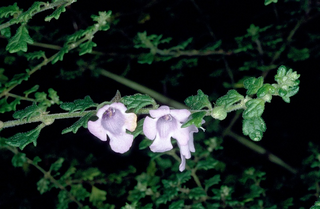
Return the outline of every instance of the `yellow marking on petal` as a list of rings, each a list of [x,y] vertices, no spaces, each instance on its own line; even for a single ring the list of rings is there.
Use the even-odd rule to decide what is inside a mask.
[[[125,123],[128,130],[132,132],[133,131],[136,129],[137,125],[137,115],[133,113],[127,113],[126,115],[126,119]]]

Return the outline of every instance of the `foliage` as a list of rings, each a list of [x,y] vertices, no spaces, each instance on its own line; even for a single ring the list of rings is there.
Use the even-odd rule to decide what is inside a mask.
[[[4,61],[0,67],[0,153],[5,175],[13,176],[17,182],[5,182],[2,191],[4,203],[0,202],[1,208],[83,208],[109,209],[114,208],[173,208],[318,208],[320,155],[318,147],[311,141],[301,142],[301,149],[309,142],[309,156],[302,163],[299,172],[261,146],[272,143],[266,147],[278,149],[291,142],[285,125],[294,125],[287,115],[302,113],[305,107],[293,111],[289,109],[299,100],[300,73],[305,78],[304,66],[320,57],[318,52],[320,36],[309,26],[301,29],[303,24],[311,24],[319,15],[318,3],[313,1],[290,1],[264,0],[263,8],[247,9],[247,4],[243,2],[227,5],[225,10],[223,2],[165,2],[158,1],[146,2],[140,1],[113,3],[108,4],[113,11],[100,11],[100,2],[78,2],[74,0],[54,0],[50,2],[14,2],[0,6],[0,41],[6,41],[0,51],[0,55]],[[122,155],[110,151],[108,143],[99,141],[87,131],[89,121],[95,121],[97,112],[102,106],[120,101],[131,115],[137,114],[137,124],[132,124],[134,131],[125,130],[127,134],[133,135],[134,141],[130,151]],[[178,126],[197,130],[190,133],[188,144],[178,144],[173,134],[173,148],[160,153],[151,152],[149,148],[153,141],[144,136],[145,117],[162,105],[166,105],[173,109],[188,109],[191,115]],[[261,154],[284,170],[274,175],[257,155]],[[230,150],[229,136],[257,153],[253,155],[233,144]],[[18,188],[30,183],[33,187],[22,198]],[[104,80],[103,75],[140,93],[134,93],[108,80]],[[242,12],[249,14],[257,12],[256,20],[242,19]],[[186,157],[186,168],[182,173],[177,170]],[[178,155],[182,147],[190,152],[191,156]],[[108,119],[119,112],[105,112],[103,116]],[[116,89],[130,93],[122,97],[119,91],[109,100]],[[276,142],[268,135],[279,130]],[[163,95],[165,94],[178,100],[184,99],[184,105]],[[162,136],[172,127],[166,127],[165,131],[157,134]],[[277,97],[290,104],[279,104]],[[244,22],[239,25],[229,25],[234,21]],[[149,85],[158,91],[152,90],[142,85]],[[294,186],[304,188],[301,192]],[[219,17],[225,19],[218,24]],[[12,168],[7,164],[11,160]],[[157,123],[154,128],[161,126]]]

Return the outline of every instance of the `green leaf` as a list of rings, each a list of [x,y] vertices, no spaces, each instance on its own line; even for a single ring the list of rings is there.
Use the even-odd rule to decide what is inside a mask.
[[[32,116],[33,117],[34,117],[39,115],[44,112],[43,111],[42,108],[36,105],[37,104],[31,104],[33,105],[29,106],[22,110],[17,111],[13,114],[13,118],[22,120],[26,118],[28,122]]]
[[[94,103],[90,97],[91,96],[87,96],[83,99],[78,99],[73,102],[65,102],[60,105],[60,108],[67,111],[72,112],[79,111],[83,112],[84,111],[88,108],[92,107],[96,107],[96,103]]]
[[[180,127],[185,128],[189,126],[194,125],[198,128],[200,128],[203,123],[203,118],[206,114],[206,111],[199,111],[201,112],[196,112],[192,114],[191,115],[191,119],[190,119]]]
[[[36,146],[37,142],[38,141],[36,141],[40,133],[42,127],[40,124],[38,127],[28,132],[22,133],[18,133],[13,136],[9,138],[5,141],[8,145],[16,147],[19,147],[21,150],[30,143],[33,142],[34,146]]]
[[[28,53],[26,53],[25,56],[29,62],[29,60],[44,58],[47,56],[45,56],[45,52],[41,50],[39,51]]]
[[[58,55],[54,57],[52,61],[52,64],[54,64],[59,61],[62,61],[65,54],[68,53],[69,49],[70,48],[66,45],[64,45],[57,54]]]
[[[199,161],[196,166],[196,167],[199,171],[201,169],[208,170],[213,169],[217,166],[215,165],[218,165],[219,161],[214,159],[215,158],[209,157],[204,160]]]
[[[48,95],[51,100],[51,103],[58,104],[60,104],[59,96],[58,96],[56,91],[54,89],[50,88],[48,90],[49,95]]]
[[[190,96],[184,101],[186,105],[192,109],[193,110],[201,110],[203,108],[207,107],[208,109],[212,109],[212,107],[207,95],[205,95],[200,88],[197,92],[198,94],[194,96]]]
[[[53,171],[57,171],[61,168],[63,161],[64,163],[64,158],[59,158],[56,162],[52,163],[50,167],[49,172]]]
[[[21,22],[26,22],[30,19],[31,19],[34,14],[35,13],[41,10],[41,6],[45,6],[46,4],[44,2],[40,2],[36,1],[37,2],[34,2],[32,6],[25,12],[23,12],[23,13],[19,15],[17,19]]]
[[[257,97],[260,98],[261,98],[267,95],[267,94],[271,94],[271,95],[276,93],[276,88],[273,86],[269,84],[264,84],[257,92]]]
[[[56,209],[66,209],[70,208],[68,206],[70,201],[69,196],[67,190],[60,190],[59,194],[58,195],[58,199],[59,203],[57,204]]]
[[[223,96],[217,99],[216,104],[216,105],[221,106],[225,106],[225,108],[227,108],[237,103],[243,99],[245,98],[235,90],[229,90],[226,95]]]
[[[27,158],[25,153],[18,152],[20,153],[15,154],[12,159],[11,161],[13,166],[16,167],[22,167],[24,163],[28,162],[27,161]]]
[[[101,190],[94,186],[92,186],[91,195],[90,193],[89,201],[93,203],[93,205],[96,205],[97,203],[105,201],[106,199],[107,192],[103,190]]]
[[[219,183],[221,181],[220,176],[218,173],[217,175],[216,175],[209,179],[206,179],[204,183],[205,187],[206,192],[208,189],[209,188],[214,185]]]
[[[74,185],[75,184],[71,185],[71,188],[70,193],[75,196],[77,200],[82,201],[80,200],[85,200],[85,198],[90,196],[90,193],[84,188],[83,188],[82,184],[78,184]]]
[[[6,18],[10,16],[14,16],[15,14],[19,14],[20,10],[19,12],[19,6],[18,8],[16,1],[14,4],[6,7],[1,7],[0,10],[0,18],[6,17],[4,18]]]
[[[197,202],[199,203],[192,204],[192,205],[191,209],[206,209],[205,206],[204,208],[201,202]]]
[[[59,18],[61,14],[61,13],[66,11],[66,9],[64,5],[60,5],[62,6],[57,7],[57,9],[50,15],[45,18],[45,21],[51,21],[52,17],[53,18],[57,19],[55,20],[59,19]]]
[[[92,180],[90,181],[94,180],[95,177],[100,175],[101,173],[101,171],[97,168],[89,168],[86,170],[82,171],[82,174],[81,175],[83,180]]]
[[[90,112],[88,113],[75,122],[74,124],[69,127],[62,130],[62,134],[67,134],[65,133],[73,132],[74,134],[77,133],[78,129],[81,127],[87,128],[87,125],[89,118],[93,116],[94,114],[94,112]]]
[[[176,46],[169,48],[169,50],[184,50],[193,40],[192,36],[191,38],[190,38]]]
[[[191,171],[190,170],[176,174],[178,180],[178,184],[180,185],[186,182],[191,179]]]
[[[178,195],[178,188],[176,187],[168,187],[164,190],[164,194],[159,197],[156,199],[156,203],[157,205],[162,203],[166,204],[168,200],[169,201],[170,201]]]
[[[260,87],[261,88],[262,86],[264,81],[262,76],[258,78],[257,79],[253,77],[251,77],[245,80],[244,83],[244,88],[247,89],[247,90],[246,94],[249,95],[256,94]]]
[[[148,54],[142,54],[138,57],[138,61],[136,61],[140,64],[144,64],[146,63],[148,64],[152,64],[153,61],[155,57],[154,54],[150,53],[146,53]]]
[[[37,189],[40,193],[41,194],[42,194],[49,190],[49,186],[50,182],[49,180],[45,178],[41,178],[37,183]]]
[[[139,146],[139,150],[145,149],[150,146],[153,142],[153,141],[146,138],[145,138],[140,142]]]
[[[27,44],[33,44],[33,40],[32,39],[29,35],[28,31],[25,25],[21,25],[17,30],[15,35],[11,38],[10,38],[7,47],[6,45],[6,50],[10,52],[11,53],[15,53],[19,51],[27,52]]]
[[[297,86],[295,87],[293,87],[288,90],[286,95],[282,96],[282,98],[286,103],[290,103],[290,97],[293,96],[298,93],[299,89],[299,87]]]
[[[196,187],[196,188],[191,189],[188,195],[190,199],[194,199],[197,200],[201,198],[201,197],[205,197],[207,196],[205,191],[200,187]]]
[[[131,109],[135,109],[134,113],[138,113],[139,110],[144,107],[150,105],[154,105],[155,103],[154,99],[147,95],[140,94],[136,94],[132,96],[125,96],[120,99],[120,102],[127,106],[128,110]]]
[[[1,35],[5,36],[5,38],[9,39],[11,36],[11,32],[10,27],[5,28],[0,30]]]
[[[38,163],[42,161],[40,157],[36,156],[33,160],[33,164],[37,165]]]
[[[180,209],[184,208],[184,200],[177,200],[179,201],[175,201],[169,205],[169,209]]]
[[[134,138],[143,133],[143,126],[144,118],[138,121],[136,129],[132,132],[132,134],[134,137]]]
[[[264,111],[265,101],[262,99],[253,99],[246,102],[246,108],[242,115],[244,119],[254,118],[256,117],[260,117]]]
[[[264,5],[266,6],[272,3],[276,3],[279,1],[277,0],[265,0]]]
[[[264,121],[261,117],[253,117],[255,118],[251,118],[245,119],[243,121],[243,125],[242,130],[244,135],[249,135],[250,139],[254,141],[259,141],[261,140],[263,136],[263,132],[267,131],[266,130],[266,125]]]
[[[21,99],[17,98],[9,104],[7,101],[7,98],[4,98],[0,100],[0,113],[10,112],[11,111],[15,111],[16,109],[16,107],[19,103],[20,105],[20,100]]]
[[[288,58],[293,60],[294,62],[299,61],[305,60],[309,58],[310,57],[310,53],[308,48],[304,48],[300,50],[294,47],[291,47],[289,53],[287,55]]]
[[[32,93],[37,91],[39,89],[39,85],[36,85],[34,86],[30,89],[23,92],[25,95],[25,97],[29,97],[27,96]]]
[[[79,55],[81,56],[85,54],[90,53],[92,52],[92,48],[97,46],[97,44],[91,41],[87,41],[87,42],[81,44],[80,46],[80,50]]]
[[[4,84],[6,85],[4,86],[9,87],[13,85],[21,84],[22,81],[27,81],[30,76],[28,73],[23,73],[19,74],[15,74],[14,77],[8,82]]]

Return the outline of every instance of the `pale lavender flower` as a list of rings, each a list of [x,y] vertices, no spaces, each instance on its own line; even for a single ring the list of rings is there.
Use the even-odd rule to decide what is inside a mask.
[[[149,110],[151,117],[146,117],[144,121],[143,127],[143,131],[146,137],[154,141],[150,146],[151,151],[156,152],[163,152],[171,150],[173,147],[171,141],[171,137],[177,140],[177,143],[180,149],[181,163],[178,170],[183,171],[185,168],[186,160],[184,159],[188,159],[192,156],[190,152],[195,152],[194,144],[193,139],[193,133],[199,130],[193,125],[185,128],[181,128],[182,124],[186,122],[191,113],[187,109],[176,110],[172,110],[167,106],[162,106],[156,110]]]
[[[107,141],[107,135],[109,136],[111,149],[119,153],[124,153],[128,151],[132,144],[133,140],[133,135],[126,133],[126,129],[130,131],[134,131],[137,125],[137,116],[133,113],[124,113],[128,109],[121,103],[112,103],[112,104],[104,106],[98,110],[97,114],[98,120],[94,121],[88,121],[88,128],[91,133],[103,141]]]

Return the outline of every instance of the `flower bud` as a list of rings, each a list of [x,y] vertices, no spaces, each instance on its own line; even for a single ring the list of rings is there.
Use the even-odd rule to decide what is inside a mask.
[[[223,120],[227,117],[227,113],[224,107],[222,106],[218,106],[214,107],[211,113],[211,116],[216,119]]]

